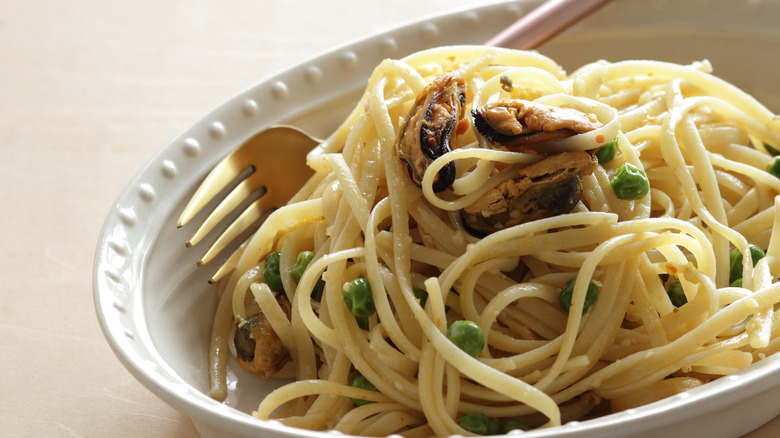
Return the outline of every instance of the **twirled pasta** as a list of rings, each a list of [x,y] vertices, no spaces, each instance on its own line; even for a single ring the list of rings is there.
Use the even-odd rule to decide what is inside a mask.
[[[780,325],[774,310],[780,300],[780,244],[777,208],[780,179],[765,171],[772,158],[766,147],[780,147],[779,118],[746,93],[710,74],[707,61],[685,66],[653,61],[595,62],[568,75],[553,61],[535,52],[458,45],[424,51],[400,60],[385,60],[374,70],[363,97],[346,121],[307,158],[316,174],[288,205],[274,212],[249,241],[232,276],[223,282],[212,342],[212,395],[224,398],[224,373],[232,329],[252,312],[262,312],[290,354],[296,379],[266,396],[254,414],[298,427],[368,435],[442,436],[474,433],[458,423],[462,415],[475,413],[543,428],[644,404],[734,372],[778,350]],[[470,234],[457,213],[523,167],[539,160],[539,155],[490,147],[470,129],[461,130],[450,152],[432,160],[418,188],[412,183],[396,151],[397,138],[416,96],[437,76],[454,71],[465,81],[465,112],[500,99],[521,99],[580,110],[598,120],[603,127],[548,145],[549,152],[592,149],[607,139],[617,138],[618,155],[582,178],[582,199],[571,212],[523,223],[480,237]],[[376,310],[363,330],[345,304],[341,286],[359,276],[368,280]],[[635,200],[620,199],[609,183],[624,162],[646,172],[650,193]],[[447,338],[447,326],[455,320],[470,320],[479,325],[487,341],[479,356],[471,357]],[[292,308],[288,317],[261,276],[264,258],[279,249],[282,290]],[[456,179],[449,189],[436,194],[431,187],[437,174],[448,163],[456,163]],[[305,249],[316,254],[297,283],[290,275],[297,254]],[[730,282],[730,253],[734,247],[743,255],[741,286]],[[677,307],[666,292],[665,280],[678,278],[688,303]],[[558,293],[571,278],[577,278],[569,313],[560,307]],[[589,281],[598,286],[598,296],[592,307],[583,311]],[[349,386],[355,372],[370,380],[376,391]],[[760,246],[767,255],[752,266],[748,244]],[[321,275],[325,283],[321,298],[312,294]],[[422,307],[418,291],[427,292],[427,303]],[[356,406],[350,397],[375,402]]]

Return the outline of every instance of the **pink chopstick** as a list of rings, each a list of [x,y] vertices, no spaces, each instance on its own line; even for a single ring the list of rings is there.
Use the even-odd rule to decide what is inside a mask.
[[[492,46],[511,47],[521,49],[533,49],[565,29],[577,21],[599,8],[610,0],[548,0],[541,5],[495,36],[485,43],[485,45]]]

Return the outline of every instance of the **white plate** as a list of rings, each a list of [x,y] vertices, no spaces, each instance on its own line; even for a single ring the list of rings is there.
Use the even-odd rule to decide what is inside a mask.
[[[280,122],[293,123],[323,137],[334,127],[353,105],[373,67],[386,57],[399,57],[431,46],[482,42],[532,8],[539,1],[511,1],[458,11],[405,25],[335,49],[268,78],[224,102],[170,142],[144,166],[119,197],[106,220],[98,241],[94,270],[94,298],[99,321],[110,346],[130,372],[160,398],[191,417],[202,436],[328,436],[286,427],[276,422],[262,422],[247,415],[272,385],[254,378],[240,379],[241,385],[232,385],[226,405],[207,397],[206,354],[216,291],[206,283],[212,269],[195,267],[200,249],[186,249],[183,244],[193,229],[174,227],[177,216],[203,176],[222,156],[263,127]],[[714,63],[716,73],[753,93],[776,112],[780,106],[780,93],[776,79],[780,66],[780,28],[776,22],[780,9],[779,1],[686,0],[680,1],[617,0],[540,49],[570,70],[584,63],[600,59],[650,58],[687,63],[707,57]],[[731,437],[742,435],[780,414],[775,394],[780,387],[780,357],[771,357],[742,372],[648,406],[594,420],[528,433],[527,437],[558,436],[595,437],[640,436],[688,437],[692,436]]]

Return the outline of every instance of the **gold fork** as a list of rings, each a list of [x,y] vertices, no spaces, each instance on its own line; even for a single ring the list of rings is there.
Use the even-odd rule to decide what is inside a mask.
[[[228,247],[235,239],[260,221],[273,210],[282,206],[300,189],[313,172],[306,164],[305,155],[321,141],[296,128],[284,125],[277,125],[260,132],[248,140],[220,161],[206,177],[181,214],[177,226],[182,227],[188,223],[220,194],[225,192],[231,184],[240,181],[206,218],[186,243],[187,247],[196,245],[240,206],[256,198],[217,238],[198,261],[198,265],[205,265]],[[609,0],[548,0],[484,44],[492,46],[510,46],[526,49],[534,48],[602,5]],[[240,251],[234,251],[211,278],[209,282],[215,282],[233,269]],[[263,157],[274,157],[270,161]]]
[[[178,228],[184,226],[233,183],[243,177],[238,183],[203,221],[186,243],[188,247],[196,245],[240,206],[255,198],[236,219],[231,222],[200,258],[197,265],[203,265],[211,261],[239,236],[273,210],[282,206],[296,193],[313,174],[313,170],[306,165],[305,155],[321,142],[298,128],[278,124],[256,134],[219,162],[208,174],[184,209],[177,223]],[[234,252],[212,277],[211,282],[217,281],[233,268],[238,252]]]

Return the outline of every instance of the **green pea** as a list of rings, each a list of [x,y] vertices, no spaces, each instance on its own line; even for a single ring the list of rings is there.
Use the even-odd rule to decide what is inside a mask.
[[[730,251],[730,277],[729,281],[733,282],[738,279],[742,278],[742,271],[743,257],[741,252],[736,248]],[[765,256],[764,252],[759,246],[752,244],[748,245],[753,265],[755,267],[756,262]]]
[[[780,156],[774,156],[770,161],[768,165],[767,166],[766,171],[777,178],[780,178]]]
[[[672,304],[676,307],[680,307],[687,303],[687,298],[684,292],[684,290],[680,281],[678,278],[674,277],[675,278],[670,279],[666,287],[667,294]]]
[[[280,259],[281,251],[275,251],[268,255],[264,261],[263,270],[263,276],[267,285],[273,290],[281,292],[284,291],[280,271]]]
[[[300,280],[305,270],[311,262],[315,255],[312,251],[302,251],[297,255],[296,261],[291,270],[291,275],[297,284]]]
[[[447,338],[462,350],[473,357],[477,357],[481,352],[485,343],[484,335],[480,327],[474,322],[467,320],[460,320],[452,323],[447,330]]]
[[[376,387],[367,379],[361,374],[357,374],[350,382],[350,386],[357,388],[362,389],[373,391],[378,391]],[[376,402],[372,401],[356,398],[349,398],[355,405],[360,406]]]
[[[603,146],[594,154],[596,157],[599,163],[606,163],[610,161],[615,157],[617,149],[618,143],[617,137],[612,140]]]
[[[300,280],[303,274],[315,256],[315,253],[311,251],[302,251],[297,255],[296,261],[291,270],[291,275],[297,284]],[[322,289],[324,286],[324,282],[321,276],[317,281],[314,287],[315,292]]]
[[[359,326],[364,329],[368,329],[368,317],[374,314],[376,310],[369,281],[364,278],[357,278],[344,284],[343,289],[343,296],[349,310],[355,316]]]
[[[500,421],[496,418],[492,418],[479,413],[473,413],[464,415],[458,418],[458,424],[464,429],[470,432],[480,435],[497,435],[502,433],[503,429]]]
[[[576,281],[576,277],[567,282],[565,286],[561,290],[559,294],[559,301],[561,308],[567,312],[570,310],[573,293]],[[595,301],[598,293],[596,284],[590,280],[587,290],[583,308],[583,312],[587,310]]]
[[[503,425],[502,434],[506,434],[513,430],[519,429],[525,431],[530,430],[530,426],[520,421],[516,420],[510,420]]]
[[[650,188],[648,179],[644,171],[629,163],[625,163],[618,168],[610,183],[616,196],[621,199],[630,200],[636,200],[641,198],[648,194]]]
[[[417,288],[413,288],[413,291],[414,295],[418,300],[422,308],[425,308],[426,302],[427,304],[428,295],[427,291]]]

